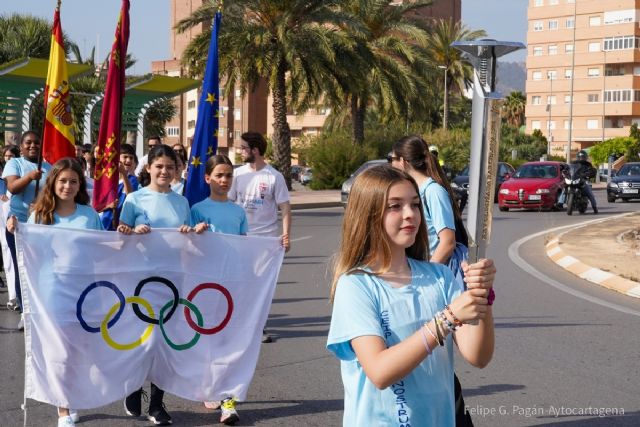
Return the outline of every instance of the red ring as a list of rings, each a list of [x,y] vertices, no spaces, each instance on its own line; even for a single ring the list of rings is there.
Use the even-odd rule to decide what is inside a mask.
[[[233,300],[229,291],[224,287],[215,283],[202,283],[194,288],[190,293],[187,298],[188,301],[193,303],[193,299],[197,294],[199,292],[204,289],[215,289],[222,293],[226,298],[228,307],[226,316],[225,317],[220,324],[212,328],[202,328],[195,323],[191,317],[190,311],[189,307],[185,307],[184,314],[187,322],[193,330],[205,335],[210,335],[218,333],[226,326],[230,319],[233,312]]]

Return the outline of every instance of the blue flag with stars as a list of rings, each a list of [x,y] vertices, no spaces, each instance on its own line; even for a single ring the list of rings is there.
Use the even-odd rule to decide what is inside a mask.
[[[211,190],[204,180],[206,163],[209,157],[216,154],[218,142],[219,116],[219,74],[218,51],[218,37],[221,20],[221,14],[219,10],[215,15],[212,31],[207,61],[200,100],[198,107],[198,113],[195,132],[191,148],[186,185],[184,194],[191,206],[203,200],[209,196]]]

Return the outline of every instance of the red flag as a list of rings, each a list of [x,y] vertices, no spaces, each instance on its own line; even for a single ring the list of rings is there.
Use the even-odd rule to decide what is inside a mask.
[[[65,53],[60,18],[60,4],[59,2],[54,13],[48,71],[44,95],[45,117],[42,150],[42,157],[51,164],[64,157],[76,157],[73,118],[70,103],[70,91]]]
[[[106,206],[115,201],[117,197],[117,189],[119,177],[118,168],[121,137],[122,113],[122,104],[125,93],[125,65],[129,35],[129,0],[123,0],[119,19],[111,52],[101,117],[98,140],[98,147],[95,170],[95,182],[93,196],[93,204],[95,209],[99,211],[104,210]]]

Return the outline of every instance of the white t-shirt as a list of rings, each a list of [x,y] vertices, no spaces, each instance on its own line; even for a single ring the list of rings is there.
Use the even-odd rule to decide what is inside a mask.
[[[256,172],[248,164],[234,170],[234,178],[231,189],[228,194],[229,199],[234,201],[245,209],[249,226],[248,235],[256,235],[276,237],[280,236],[278,222],[278,205],[289,201],[289,193],[283,175],[269,165]]]

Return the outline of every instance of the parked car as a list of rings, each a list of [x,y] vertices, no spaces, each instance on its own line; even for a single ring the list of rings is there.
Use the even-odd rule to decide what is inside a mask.
[[[451,186],[457,199],[460,210],[461,212],[464,208],[468,199],[469,183],[469,164],[451,181]],[[514,174],[515,170],[511,165],[505,162],[498,162],[497,177],[495,192],[494,202],[498,202],[498,193],[500,185],[507,179]]]
[[[544,162],[531,162],[523,164],[513,175],[500,186],[498,200],[500,212],[515,208],[536,209],[556,209],[560,207],[560,199],[564,186],[563,168],[569,168],[566,163],[550,161]]]
[[[386,164],[388,163],[386,159],[382,160],[374,160],[368,161],[363,164],[342,184],[341,193],[341,200],[342,204],[346,207],[346,205],[352,184],[356,177],[365,170],[372,167]]]
[[[300,181],[302,185],[306,185],[310,183],[312,179],[312,169],[310,168],[306,168],[300,175]]]
[[[630,162],[622,166],[619,171],[616,172],[607,186],[607,201],[614,204],[617,199],[621,199],[623,202],[627,202],[632,199],[640,199],[640,162]]]
[[[298,165],[292,165],[291,168],[291,179],[294,180],[300,181],[300,174],[302,171],[302,167]]]

